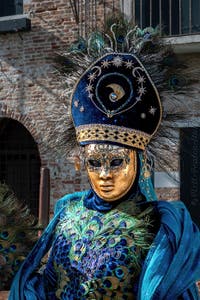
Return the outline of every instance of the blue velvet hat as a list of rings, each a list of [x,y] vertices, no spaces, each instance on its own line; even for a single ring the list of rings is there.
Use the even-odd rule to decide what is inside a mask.
[[[105,142],[128,146],[143,150],[157,130],[161,120],[162,111],[160,98],[156,88],[146,69],[136,55],[128,53],[107,53],[95,61],[83,74],[79,79],[72,94],[71,101],[71,108],[73,120],[76,132],[77,140],[81,145],[94,142]]]

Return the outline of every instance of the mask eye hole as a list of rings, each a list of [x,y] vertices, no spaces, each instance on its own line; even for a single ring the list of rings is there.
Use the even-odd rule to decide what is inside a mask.
[[[113,167],[118,167],[122,166],[123,162],[123,159],[121,158],[116,158],[118,159],[114,159],[110,162],[110,166]]]
[[[88,159],[88,161],[87,162],[89,167],[98,168],[102,167],[101,166],[101,162],[99,160],[93,159]]]

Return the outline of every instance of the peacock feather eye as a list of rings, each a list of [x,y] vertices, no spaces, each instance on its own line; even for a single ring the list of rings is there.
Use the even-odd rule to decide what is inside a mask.
[[[123,267],[118,267],[115,271],[117,278],[121,278],[120,279],[124,277],[124,272],[122,268]]]
[[[112,286],[112,282],[110,280],[106,279],[105,281],[104,279],[103,285],[107,288],[111,288]]]
[[[11,253],[12,252],[13,252],[17,249],[16,244],[15,246],[14,244],[10,246]]]
[[[14,265],[19,266],[21,262],[20,259],[16,259],[14,262]]]
[[[3,239],[7,239],[9,235],[8,231],[3,231],[1,235]]]

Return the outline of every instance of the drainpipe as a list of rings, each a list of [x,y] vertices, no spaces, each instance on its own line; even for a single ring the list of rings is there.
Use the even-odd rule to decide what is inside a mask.
[[[39,200],[39,218],[38,222],[41,227],[44,228],[48,225],[49,221],[49,216],[50,198],[50,173],[48,168],[46,167],[41,167],[40,172],[40,181]]]

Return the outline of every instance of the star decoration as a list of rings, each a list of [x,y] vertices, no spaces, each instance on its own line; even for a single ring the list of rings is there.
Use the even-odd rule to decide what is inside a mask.
[[[146,93],[146,88],[144,87],[140,87],[138,90],[140,95],[142,95]]]
[[[79,104],[79,101],[77,100],[74,101],[74,106],[77,108]]]
[[[145,81],[145,80],[144,76],[140,76],[137,81],[139,83],[144,83]]]
[[[155,115],[155,113],[157,109],[157,108],[151,106],[149,110],[149,113],[153,115]]]
[[[95,73],[91,73],[88,77],[88,78],[90,82],[94,80],[96,78],[96,74]]]
[[[129,61],[127,61],[124,63],[127,69],[131,69],[134,65],[133,62],[128,60]]]
[[[120,56],[116,56],[113,60],[113,64],[114,66],[119,67],[122,65],[123,61],[121,57]]]
[[[80,112],[83,112],[84,111],[84,107],[82,105],[80,108]]]
[[[86,91],[89,92],[93,90],[93,86],[90,84],[89,83],[86,87]]]
[[[104,62],[103,60],[101,64],[103,68],[107,68],[110,64],[111,63],[107,60],[104,60]]]

